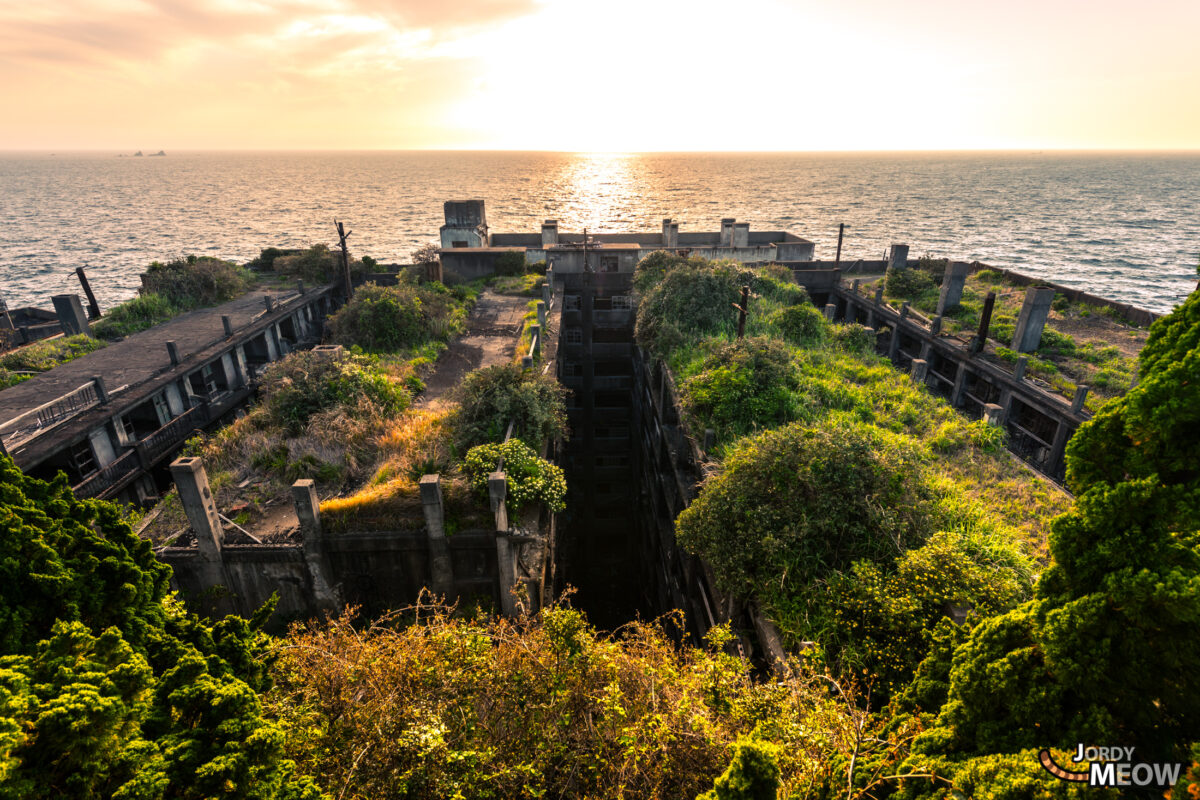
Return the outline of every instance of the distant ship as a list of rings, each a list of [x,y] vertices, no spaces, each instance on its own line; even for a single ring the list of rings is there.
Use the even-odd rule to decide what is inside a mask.
[[[136,157],[142,157],[143,155],[142,151],[138,150],[134,155]]]
[[[162,150],[161,150],[156,153],[152,154],[151,153],[151,157],[163,157],[167,154]]]

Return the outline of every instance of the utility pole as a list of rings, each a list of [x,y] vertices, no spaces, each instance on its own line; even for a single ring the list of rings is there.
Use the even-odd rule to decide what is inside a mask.
[[[839,230],[836,255],[835,260],[835,268],[840,269],[840,264],[842,249],[844,229],[845,227],[844,223],[839,223]]]
[[[976,336],[970,344],[969,349],[971,353],[978,353],[983,351],[985,347],[996,297],[995,292],[989,292],[985,298],[978,329]]]
[[[734,308],[739,311],[739,315],[737,331],[737,339],[743,339],[747,315],[749,292],[749,286],[742,286],[741,304],[732,304]]]
[[[84,267],[76,267],[76,273],[87,298],[89,307],[89,315],[90,319],[97,319],[101,317],[101,311],[99,305],[91,287],[85,272]]]
[[[341,253],[341,258],[346,300],[348,303],[351,298],[353,293],[353,287],[349,264],[347,241],[346,241],[351,232],[345,232],[343,222],[335,221],[335,225],[339,236]]]

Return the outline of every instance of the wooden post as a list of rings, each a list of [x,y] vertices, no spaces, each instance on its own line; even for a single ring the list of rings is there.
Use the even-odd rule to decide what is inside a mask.
[[[983,351],[986,341],[996,297],[995,292],[989,292],[985,299],[981,315],[980,322],[977,334],[970,347],[971,353],[978,353]]]
[[[347,303],[353,295],[353,287],[349,264],[348,251],[346,240],[351,233],[344,230],[344,226],[342,222],[335,221],[335,225],[339,236],[344,287]]]
[[[740,339],[744,338],[744,333],[747,315],[749,292],[749,286],[742,286],[741,302],[740,305],[735,304],[734,307],[738,309],[739,313],[737,333],[737,338]]]
[[[84,267],[76,267],[76,273],[88,301],[90,319],[97,319],[101,317],[101,311],[86,275]]]
[[[840,264],[843,240],[844,229],[845,227],[844,223],[839,223],[839,230],[836,255],[835,260],[835,268],[840,270]]]

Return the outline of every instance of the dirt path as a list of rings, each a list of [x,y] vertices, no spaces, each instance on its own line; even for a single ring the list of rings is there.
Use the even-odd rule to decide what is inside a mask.
[[[469,317],[466,334],[452,342],[437,360],[433,372],[426,381],[426,389],[415,404],[416,408],[435,409],[446,405],[445,395],[459,383],[467,373],[482,367],[505,363],[511,359],[529,298],[498,295],[487,289],[480,297]]]

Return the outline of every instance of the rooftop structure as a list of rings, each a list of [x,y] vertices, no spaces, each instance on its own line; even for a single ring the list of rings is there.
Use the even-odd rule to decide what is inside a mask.
[[[751,231],[749,223],[723,218],[720,230],[708,232],[680,232],[680,222],[664,218],[659,232],[588,233],[585,242],[583,233],[560,232],[557,220],[545,220],[538,232],[492,233],[486,223],[485,201],[480,199],[445,202],[445,224],[440,228],[442,265],[449,273],[470,279],[493,273],[497,258],[510,251],[522,252],[527,263],[545,262],[558,274],[589,272],[632,272],[639,260],[652,252],[661,250],[709,259],[729,259],[748,264],[776,263],[798,265],[813,261],[814,243],[797,235],[783,231]]]

